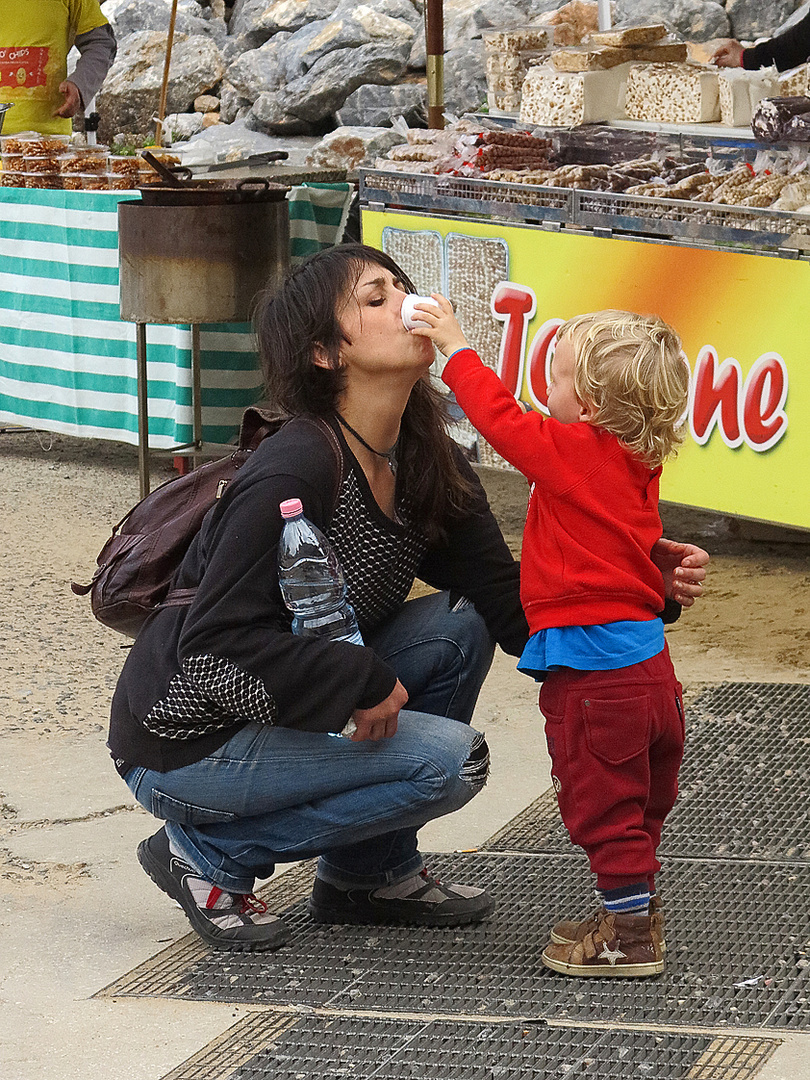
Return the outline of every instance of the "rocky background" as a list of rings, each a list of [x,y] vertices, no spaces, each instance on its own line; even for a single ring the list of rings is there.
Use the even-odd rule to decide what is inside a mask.
[[[398,115],[411,126],[424,126],[426,94],[423,0],[180,0],[171,63],[166,130],[173,141],[202,139],[211,161],[268,148],[265,137],[324,136],[338,128],[388,128]],[[104,0],[102,9],[116,31],[120,51],[97,100],[104,142],[120,132],[145,133],[153,129],[163,70],[171,0]],[[535,23],[560,7],[576,8],[580,0],[444,0],[446,111],[457,114],[478,110],[487,97],[482,33],[494,28],[508,28]],[[688,40],[702,42],[725,36],[748,41],[773,34],[787,21],[801,16],[810,4],[794,0],[614,0],[614,25],[662,22]]]

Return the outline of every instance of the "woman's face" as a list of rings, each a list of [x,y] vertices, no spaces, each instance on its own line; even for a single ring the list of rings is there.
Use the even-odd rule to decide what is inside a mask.
[[[431,341],[427,338],[411,334],[404,326],[401,319],[402,300],[406,294],[402,285],[388,269],[373,263],[366,263],[355,286],[338,313],[340,324],[347,339],[340,348],[340,359],[350,378],[355,373],[371,376],[378,374],[410,373],[417,379],[433,362],[434,352]]]

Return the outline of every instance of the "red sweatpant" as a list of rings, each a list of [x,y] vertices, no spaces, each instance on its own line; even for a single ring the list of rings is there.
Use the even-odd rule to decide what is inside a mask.
[[[540,691],[540,707],[546,721],[545,729],[552,766],[552,777],[561,814],[573,842],[585,849],[600,889],[618,888],[646,880],[652,885],[660,864],[656,858],[663,822],[676,800],[678,771],[683,756],[684,732],[682,693],[665,643],[663,652],[639,664],[609,671],[579,671],[568,667],[550,672]]]

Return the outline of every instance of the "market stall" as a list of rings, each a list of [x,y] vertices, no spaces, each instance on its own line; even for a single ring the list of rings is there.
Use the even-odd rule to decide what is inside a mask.
[[[669,501],[801,528],[810,528],[810,506],[806,497],[810,451],[810,373],[806,353],[810,216],[797,208],[808,202],[807,169],[785,176],[775,156],[770,169],[754,169],[760,153],[791,153],[790,148],[764,147],[743,131],[672,129],[660,124],[609,124],[556,131],[533,128],[534,140],[548,139],[548,161],[542,166],[455,170],[429,174],[401,159],[365,172],[360,180],[363,239],[386,249],[413,278],[419,292],[443,291],[454,302],[466,335],[519,398],[542,410],[555,328],[572,315],[609,306],[655,312],[678,328],[693,373],[688,439],[677,460],[665,468],[662,496]],[[504,465],[463,421],[458,435],[483,464]],[[498,142],[474,133],[474,122],[460,137],[469,164]],[[516,130],[507,117],[502,130]]]
[[[0,253],[2,260],[0,299],[0,424],[28,426],[86,438],[102,438],[138,444],[136,354],[135,325],[121,321],[119,309],[117,211],[120,200],[139,197],[136,191],[57,191],[4,187],[0,189]],[[206,325],[200,330],[204,437],[213,442],[226,442],[237,428],[242,409],[255,400],[262,387],[248,325],[242,324]],[[149,328],[149,388],[150,446],[167,449],[191,440],[191,333],[188,327],[172,325]]]
[[[31,427],[75,436],[138,443],[138,416],[135,323],[121,321],[119,299],[118,203],[141,197],[137,190],[57,190],[2,186],[0,198],[0,424]],[[204,441],[217,444],[233,439],[244,408],[261,396],[262,384],[249,323],[202,324],[199,329]],[[149,445],[153,449],[171,449],[192,441],[192,330],[184,325],[148,326]],[[336,241],[341,233],[352,192],[348,184],[294,187],[291,218],[291,258]]]

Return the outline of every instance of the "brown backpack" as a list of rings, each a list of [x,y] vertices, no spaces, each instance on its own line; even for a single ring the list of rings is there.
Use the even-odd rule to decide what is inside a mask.
[[[130,509],[116,526],[97,558],[98,567],[88,585],[71,583],[72,591],[78,595],[90,594],[93,616],[103,624],[129,637],[135,638],[148,616],[160,606],[182,606],[191,603],[196,589],[170,589],[171,581],[200,526],[205,515],[262,440],[278,431],[289,419],[255,407],[245,410],[237,448],[230,456],[203,464],[185,475],[173,478],[156,488]],[[342,457],[334,432],[324,421],[313,420],[328,436],[342,469]],[[342,481],[339,474],[335,495]]]

